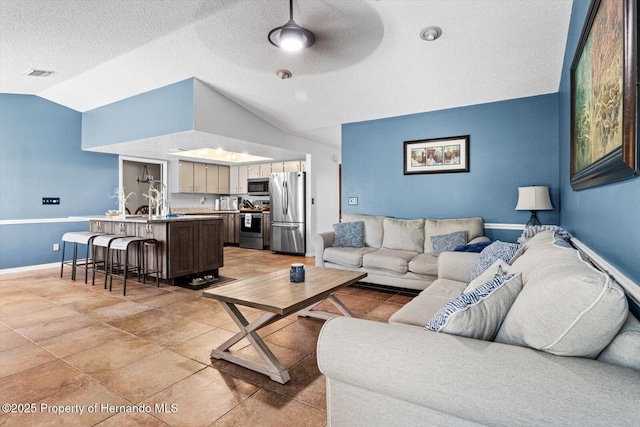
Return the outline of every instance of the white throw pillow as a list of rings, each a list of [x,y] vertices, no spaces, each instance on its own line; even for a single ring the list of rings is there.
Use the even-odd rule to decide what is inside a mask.
[[[470,282],[464,290],[463,293],[468,293],[474,290],[483,284],[493,279],[497,276],[502,276],[508,273],[510,265],[502,259],[498,259],[479,276]]]
[[[520,274],[500,276],[480,286],[470,293],[464,293],[451,301],[439,310],[426,326],[428,330],[489,341],[493,340],[509,310],[523,287]]]

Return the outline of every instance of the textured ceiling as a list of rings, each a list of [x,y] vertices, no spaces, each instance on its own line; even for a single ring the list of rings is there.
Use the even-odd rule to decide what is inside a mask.
[[[340,145],[340,124],[555,92],[558,90],[571,9],[572,0],[299,0],[294,2],[294,21],[316,33],[317,44],[297,54],[288,54],[268,44],[267,31],[288,21],[287,0],[16,0],[0,0],[0,92],[34,94],[79,111],[85,111],[194,76],[282,130],[327,143]],[[425,42],[419,38],[420,30],[432,24],[443,28],[443,36],[435,42]],[[26,77],[20,74],[30,67],[56,72],[47,78]],[[281,81],[275,74],[277,68],[291,69],[294,78]]]

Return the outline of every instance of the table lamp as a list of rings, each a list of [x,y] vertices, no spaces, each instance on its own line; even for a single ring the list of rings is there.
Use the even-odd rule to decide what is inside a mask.
[[[542,210],[552,210],[553,208],[550,199],[548,186],[530,186],[528,187],[518,187],[519,195],[516,210],[531,210],[531,216],[526,226],[542,225],[537,216],[537,211]]]

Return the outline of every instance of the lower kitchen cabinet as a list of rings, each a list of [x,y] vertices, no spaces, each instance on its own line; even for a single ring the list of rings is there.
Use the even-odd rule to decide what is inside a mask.
[[[137,224],[137,236],[139,237],[157,240],[158,249],[158,265],[161,272],[161,278],[167,278],[167,261],[168,257],[167,248],[167,223],[158,223],[154,224]],[[155,249],[151,246],[146,249],[146,263],[149,268],[155,269]]]
[[[239,239],[240,217],[239,213],[229,212],[231,213],[218,213],[223,219],[223,235],[224,243],[227,244],[235,245],[239,244]]]

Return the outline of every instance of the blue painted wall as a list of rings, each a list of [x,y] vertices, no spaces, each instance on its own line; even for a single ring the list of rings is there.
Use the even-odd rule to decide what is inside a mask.
[[[193,119],[194,110],[193,87],[193,77],[186,80],[103,106],[86,112],[82,114],[82,148],[84,149],[191,130],[194,128]]]
[[[515,210],[519,186],[538,185],[549,185],[554,211],[539,212],[539,219],[546,224],[559,224],[558,115],[558,94],[545,95],[356,123],[345,124],[342,128],[343,194],[343,212],[393,216],[400,218],[447,218],[481,216],[487,222],[525,224],[531,213]],[[453,136],[470,135],[470,173],[460,173],[403,175],[403,141]],[[520,233],[516,231],[487,230],[487,235],[495,239],[514,240]],[[352,206],[347,204],[347,197],[358,197],[358,206]]]
[[[640,283],[640,178],[634,178],[621,182],[573,192],[570,182],[570,69],[587,13],[589,6],[589,0],[574,0],[559,94],[560,114],[560,177],[562,204],[561,224],[580,240],[586,244],[636,283]]]
[[[0,94],[0,220],[47,218],[64,218],[74,215],[96,214],[115,207],[112,200],[107,197],[118,186],[118,158],[114,155],[86,152],[81,151],[81,113],[35,96],[24,95]],[[0,225],[0,269],[59,261],[61,252],[53,252],[52,245],[59,242],[63,232],[74,230],[88,230],[87,222],[13,225]],[[58,206],[42,206],[42,197],[60,197],[62,203]]]

